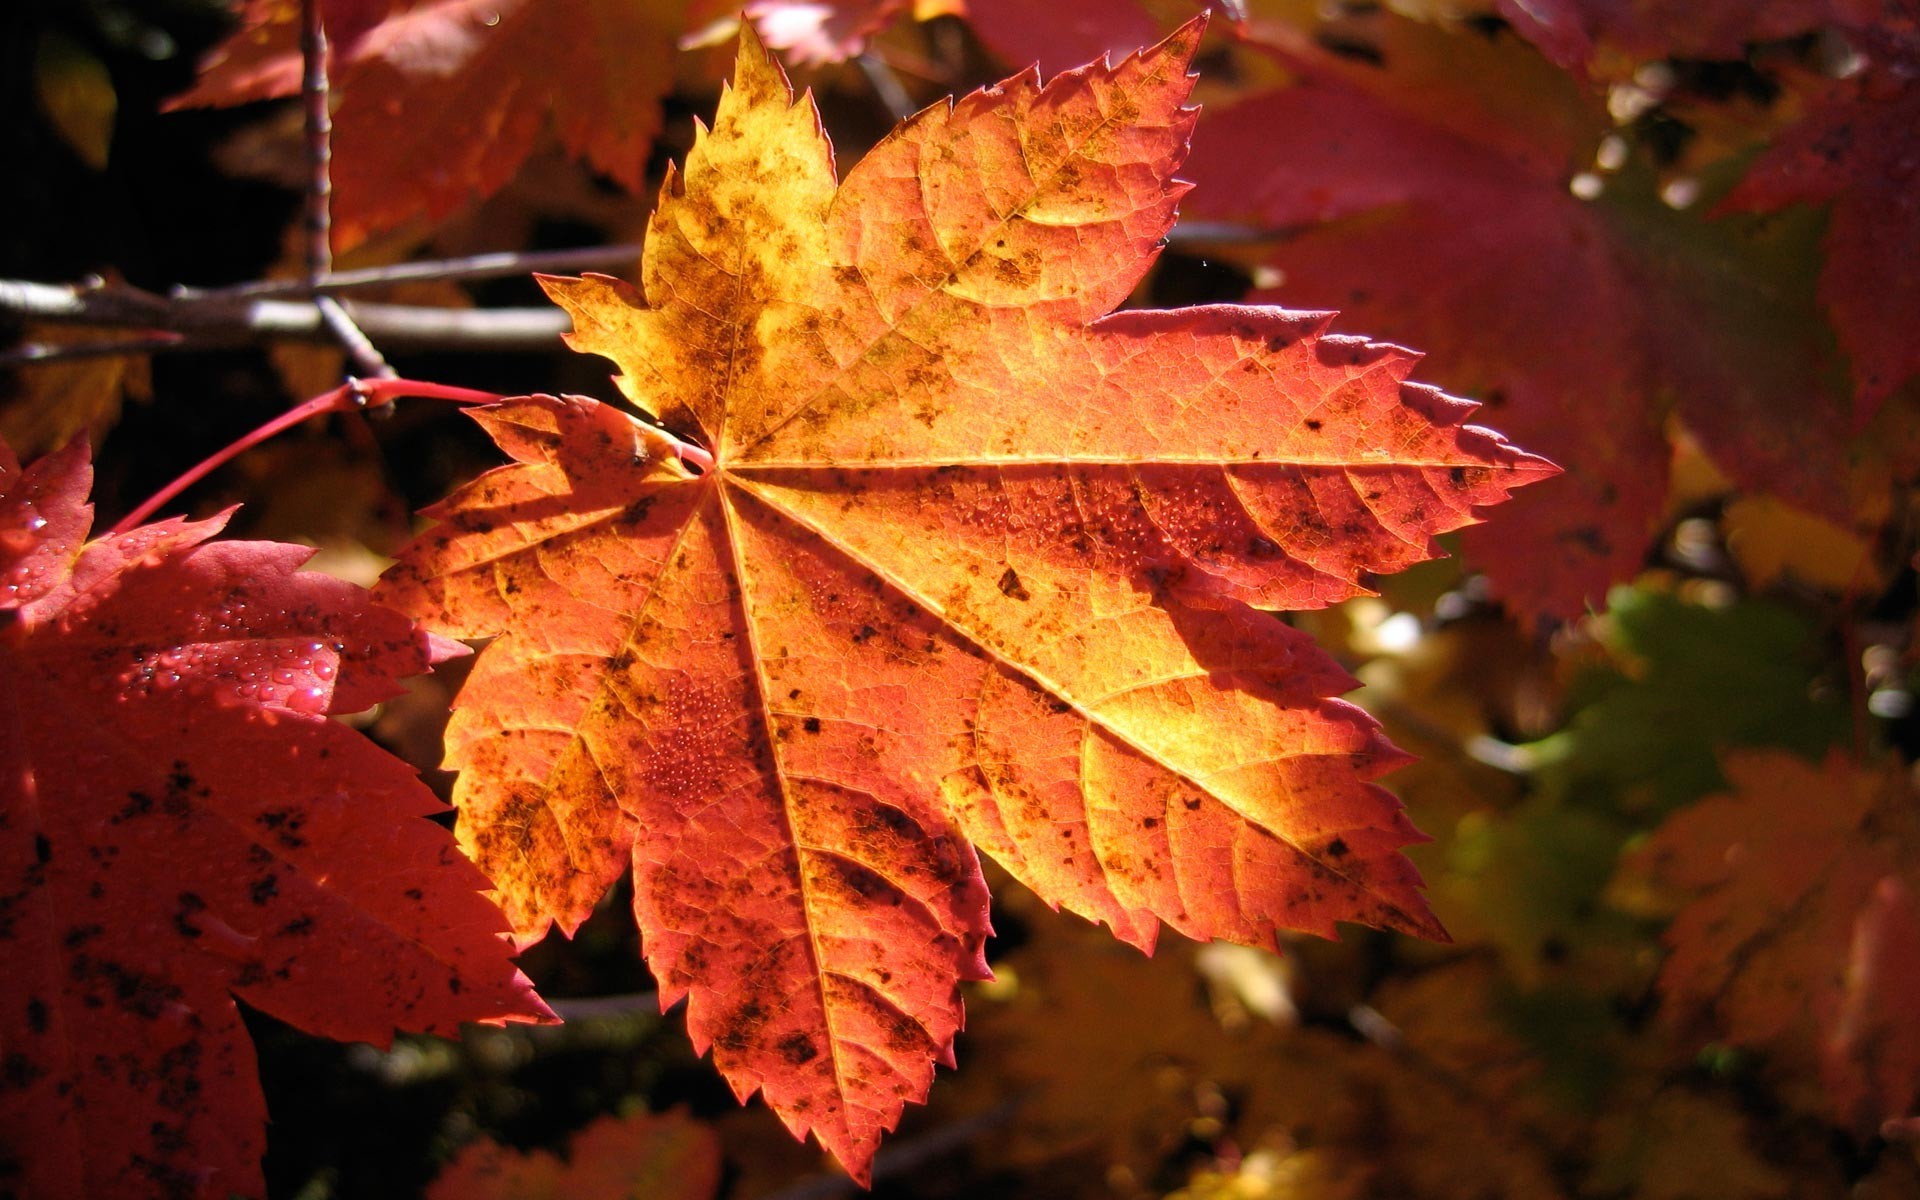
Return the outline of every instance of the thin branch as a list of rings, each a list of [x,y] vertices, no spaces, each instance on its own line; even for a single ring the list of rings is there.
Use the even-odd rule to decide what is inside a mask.
[[[54,285],[28,281],[0,279],[0,314],[45,321],[66,321],[83,324],[162,325],[169,306],[162,298],[136,289],[106,284],[95,276],[80,285]]]
[[[366,334],[347,312],[340,301],[330,295],[320,294],[314,297],[314,304],[324,327],[341,346],[356,374],[364,377],[391,379],[399,376]]]
[[[617,243],[600,246],[536,252],[494,252],[445,259],[420,261],[329,273],[314,285],[320,292],[335,293],[412,282],[481,280],[539,273],[559,274],[628,267],[639,260],[643,248],[638,243]],[[301,296],[308,293],[305,281],[282,279],[250,282],[219,289],[177,288],[172,294],[179,298],[238,297],[264,298]]]
[[[342,302],[342,306],[368,335],[396,348],[461,350],[552,350],[559,347],[559,337],[572,328],[569,316],[557,308],[462,309]]]
[[[547,308],[466,309],[338,301],[339,314],[330,320],[316,305],[291,299],[312,294],[306,280],[268,280],[215,289],[178,288],[166,296],[94,279],[77,286],[0,279],[0,315],[38,321],[143,330],[137,338],[69,346],[35,343],[0,351],[0,367],[121,353],[196,350],[288,339],[347,345],[351,336],[400,350],[545,351],[570,327],[564,312]],[[626,243],[547,252],[493,253],[327,274],[316,288],[325,295],[402,282],[484,279],[540,272],[562,273],[630,265],[640,257],[641,246]],[[1283,239],[1292,231],[1224,222],[1182,221],[1167,236],[1168,245],[1199,247],[1262,243]],[[379,377],[370,360],[355,358],[363,376]]]
[[[253,344],[282,339],[325,343],[337,341],[311,302],[249,298],[207,293],[163,297],[131,287],[94,282],[79,287],[0,279],[0,315],[35,321],[141,330],[147,336],[164,332],[180,336],[178,341],[149,349],[199,349]],[[340,301],[340,306],[366,334],[393,348],[486,351],[542,351],[558,349],[558,337],[570,327],[566,313],[556,308],[461,309]],[[31,355],[32,361],[52,361],[65,356],[48,350]]]
[[[896,121],[906,121],[918,110],[904,86],[889,64],[871,52],[859,54],[856,61],[876,95]]]
[[[1270,243],[1286,239],[1308,226],[1303,224],[1289,227],[1250,225],[1238,222],[1181,219],[1167,235],[1169,245],[1241,245]]]
[[[0,353],[0,370],[63,361],[155,353],[179,349],[185,339],[179,334],[157,333],[143,336],[72,343],[27,342]]]
[[[323,327],[339,343],[356,375],[380,379],[394,379],[399,376],[338,300],[319,291],[319,284],[332,272],[331,221],[331,138],[329,50],[320,0],[301,0],[302,106],[309,169],[305,204],[307,295],[312,297]]]
[[[301,0],[302,29],[300,43],[303,65],[301,94],[308,165],[305,213],[307,284],[311,289],[332,270],[330,198],[331,122],[329,108],[328,49],[320,0]]]

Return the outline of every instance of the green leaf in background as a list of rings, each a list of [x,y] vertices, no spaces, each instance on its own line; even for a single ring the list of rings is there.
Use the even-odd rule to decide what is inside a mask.
[[[1531,744],[1537,780],[1544,792],[1605,811],[1654,817],[1726,786],[1715,753],[1729,747],[1775,747],[1813,760],[1848,735],[1849,716],[1840,685],[1826,674],[1830,668],[1808,621],[1793,611],[1762,600],[1744,599],[1723,607],[1709,607],[1646,588],[1616,588],[1600,636],[1612,662],[1575,682],[1571,721],[1564,730]]]

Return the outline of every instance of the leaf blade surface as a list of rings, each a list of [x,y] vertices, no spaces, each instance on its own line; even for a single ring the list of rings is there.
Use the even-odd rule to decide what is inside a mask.
[[[960,1026],[959,981],[986,976],[987,899],[973,847],[985,848],[1044,896],[1150,947],[1159,926],[1270,946],[1276,930],[1359,920],[1441,937],[1398,847],[1420,837],[1373,778],[1401,760],[1368,716],[1338,698],[1353,681],[1306,638],[1255,607],[1322,605],[1364,591],[1366,577],[1434,554],[1433,537],[1553,468],[1462,422],[1472,406],[1406,381],[1411,353],[1325,332],[1327,316],[1231,307],[1108,316],[1151,264],[1185,187],[1171,180],[1186,142],[1194,24],[1153,50],[1054,78],[1019,77],[908,121],[838,184],[816,116],[750,34],[714,122],[661,193],[636,290],[602,277],[546,282],[575,320],[574,347],[615,360],[620,388],[643,412],[714,447],[715,466],[701,476],[647,456],[640,423],[580,398],[525,397],[478,416],[516,461],[432,510],[445,523],[406,550],[380,595],[446,634],[492,637],[448,732],[465,844],[494,878],[524,940],[576,925],[630,856],[645,951],[668,1003],[687,995],[689,1031],[744,1097],[758,1088],[794,1132],[812,1132],[859,1178],[906,1101],[921,1099]]]
[[[499,191],[527,160],[549,126],[567,150],[631,191],[640,188],[649,147],[659,129],[658,101],[671,82],[673,47],[685,6],[672,0],[396,0],[324,6],[333,45],[331,84],[336,95],[333,218],[337,243],[344,248],[413,218],[440,219],[473,197]],[[241,28],[208,55],[194,87],[171,101],[170,107],[221,106],[294,95],[300,91],[299,6],[256,0],[241,8]]]
[[[264,1107],[234,996],[316,1034],[386,1043],[397,1025],[451,1034],[462,1020],[538,1019],[549,1014],[508,959],[501,916],[479,893],[485,882],[427,816],[443,807],[406,766],[325,714],[365,709],[448,650],[352,585],[296,569],[312,551],[277,543],[208,541],[224,521],[164,522],[88,541],[90,473],[84,439],[21,470],[0,445],[0,614],[0,747],[9,766],[0,784],[0,930],[8,956],[0,1102],[0,1158],[33,1195],[261,1195]]]

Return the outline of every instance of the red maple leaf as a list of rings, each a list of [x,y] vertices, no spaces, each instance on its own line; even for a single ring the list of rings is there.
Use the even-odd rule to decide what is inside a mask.
[[[1153,262],[1185,187],[1171,180],[1187,142],[1195,23],[1151,51],[1040,81],[1032,72],[907,121],[838,182],[818,118],[749,33],[715,121],[663,189],[640,268],[647,295],[606,277],[546,282],[574,318],[573,346],[617,361],[621,389],[647,412],[713,448],[701,475],[647,453],[661,435],[594,400],[528,396],[475,414],[514,460],[429,511],[441,522],[405,551],[377,594],[447,634],[489,638],[447,730],[462,842],[492,876],[523,939],[578,926],[610,883],[631,868],[644,949],[666,1002],[688,997],[687,1029],[744,1098],[758,1089],[797,1135],[811,1131],[859,1178],[907,1101],[923,1098],[961,1023],[959,981],[983,976],[988,899],[973,849],[983,848],[1042,896],[1149,948],[1163,922],[1189,935],[1271,946],[1282,927],[1328,933],[1342,920],[1439,935],[1400,847],[1420,836],[1374,778],[1401,760],[1369,716],[1338,698],[1354,681],[1308,639],[1261,609],[1325,606],[1436,552],[1433,538],[1553,468],[1464,421],[1472,406],[1408,381],[1411,353],[1327,331],[1330,316],[1237,306],[1111,313]]]
[[[1920,62],[1920,6],[1908,5],[1904,20],[1858,31],[1857,38],[1873,59],[1862,76],[1833,86],[1806,118],[1783,133],[1720,205],[1721,211],[1770,211],[1795,203],[1830,204],[1819,290],[1851,365],[1856,388],[1854,420],[1864,425],[1891,394],[1920,372],[1920,276],[1912,269],[1920,247],[1920,85],[1911,82]]]
[[[628,189],[638,189],[659,121],[659,98],[671,81],[673,48],[684,6],[674,0],[358,0],[345,11],[329,6],[326,16],[344,15],[358,32],[335,49],[332,83],[339,96],[334,110],[333,213],[338,242],[343,247],[414,216],[439,217],[504,185],[523,164],[550,123],[566,148]],[[299,91],[298,6],[275,0],[253,0],[241,12],[241,28],[207,57],[199,82],[170,106],[226,105],[295,94]]]
[[[336,54],[350,51],[364,34],[377,26],[392,13],[401,0],[319,0],[324,28]]]
[[[1565,465],[1568,474],[1516,500],[1495,532],[1468,530],[1464,546],[1513,609],[1526,614],[1576,615],[1641,566],[1667,492],[1667,417],[1676,411],[1720,464],[1739,481],[1827,515],[1847,513],[1846,398],[1829,385],[1817,318],[1749,279],[1734,232],[1675,213],[1624,181],[1593,202],[1570,193],[1569,182],[1611,123],[1576,83],[1516,43],[1456,36],[1382,14],[1342,27],[1375,61],[1290,58],[1304,82],[1256,95],[1203,121],[1186,172],[1198,185],[1191,211],[1290,231],[1269,256],[1282,282],[1254,293],[1257,299],[1342,310],[1369,328],[1424,348],[1427,371],[1446,386],[1483,398],[1504,429]],[[1273,44],[1293,56],[1303,41],[1279,30]]]
[[[209,541],[226,520],[165,521],[88,542],[90,469],[84,438],[23,470],[0,443],[0,801],[0,1190],[38,1197],[260,1195],[265,1110],[235,997],[312,1033],[386,1044],[396,1026],[450,1033],[463,1021],[538,1020],[550,1015],[511,963],[500,914],[479,892],[487,883],[427,816],[443,808],[406,765],[326,715],[360,710],[389,695],[445,648],[350,584],[295,569],[312,551],[277,543]]]
[[[1788,38],[1829,26],[1864,25],[1874,21],[1887,0],[1497,0],[1496,11],[1556,63],[1568,68],[1585,66],[1601,44],[1639,60],[1669,58],[1740,59],[1750,43]]]

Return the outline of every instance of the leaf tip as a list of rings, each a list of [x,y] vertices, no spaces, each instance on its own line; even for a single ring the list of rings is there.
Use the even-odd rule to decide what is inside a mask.
[[[1167,55],[1185,66],[1191,64],[1200,42],[1209,26],[1211,18],[1211,9],[1207,8],[1190,18],[1160,42],[1145,52],[1149,56]]]
[[[733,91],[749,98],[775,97],[791,103],[793,91],[789,78],[780,62],[770,51],[751,21],[742,21],[734,75],[730,86]]]

